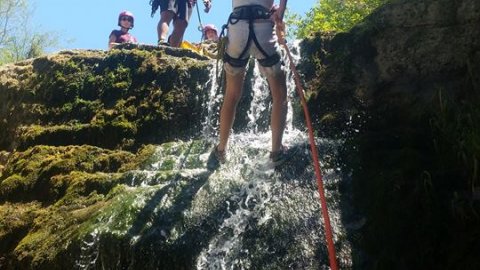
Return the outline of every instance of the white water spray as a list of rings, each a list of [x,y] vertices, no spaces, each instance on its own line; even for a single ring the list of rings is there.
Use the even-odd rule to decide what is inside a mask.
[[[206,173],[205,164],[210,148],[199,154],[191,155],[195,139],[189,142],[173,142],[158,147],[148,166],[141,170],[131,171],[125,174],[127,188],[98,218],[98,227],[84,240],[81,255],[77,262],[77,269],[101,269],[107,262],[101,262],[99,243],[102,233],[113,234],[126,238],[132,249],[140,245],[145,238],[154,242],[153,247],[174,243],[187,249],[198,244],[180,239],[190,232],[201,234],[199,230],[212,229],[202,241],[194,265],[197,269],[259,269],[278,266],[285,269],[328,269],[328,261],[320,258],[327,258],[319,198],[309,151],[306,145],[308,138],[305,132],[294,127],[292,104],[299,101],[295,96],[295,86],[291,72],[287,73],[288,82],[289,112],[283,141],[286,146],[300,146],[296,157],[297,163],[278,171],[273,170],[259,171],[256,166],[267,161],[271,145],[271,133],[268,128],[262,127],[259,120],[269,113],[270,106],[265,102],[270,96],[266,81],[255,67],[253,74],[252,100],[247,113],[248,121],[245,132],[233,133],[229,141],[227,162],[214,173],[202,178]],[[345,232],[341,219],[338,184],[343,181],[340,166],[334,162],[341,141],[317,139],[320,150],[325,184],[335,241],[339,247],[337,253],[341,267],[351,267],[351,244],[344,238]],[[217,140],[218,131],[218,113],[223,96],[216,79],[216,65],[212,64],[209,81],[205,86],[209,96],[204,105],[206,109],[202,137],[196,140],[211,143]],[[182,202],[176,198],[183,190],[189,204],[176,216],[175,208]],[[152,249],[150,265],[158,265],[156,260],[164,260],[155,256],[158,250]],[[216,226],[212,228],[202,227],[203,221],[214,219]],[[295,61],[300,60],[298,42],[291,52],[296,52]],[[212,209],[217,209],[218,215],[212,215]],[[199,181],[198,188],[192,187]],[[152,232],[147,237],[144,232]],[[184,191],[192,188],[191,193]]]
[[[284,217],[296,219],[300,226],[296,230],[310,235],[305,239],[299,237],[296,244],[303,255],[302,261],[297,264],[301,268],[317,267],[318,262],[314,262],[315,253],[319,245],[324,245],[325,241],[320,213],[319,198],[316,188],[314,174],[312,169],[306,169],[304,178],[291,179],[287,184],[283,175],[272,170],[260,173],[254,168],[257,164],[267,161],[270,147],[271,132],[262,132],[258,122],[269,109],[265,102],[269,97],[270,93],[266,80],[260,76],[259,68],[255,66],[253,76],[252,103],[248,112],[249,123],[247,132],[232,134],[227,152],[228,160],[211,179],[221,179],[225,182],[234,181],[239,185],[239,189],[226,203],[230,216],[223,221],[218,232],[210,241],[208,247],[202,251],[197,261],[197,269],[254,269],[253,261],[250,256],[254,247],[245,246],[245,242],[252,241],[244,238],[253,230],[271,230],[282,219],[276,209],[279,204],[299,215],[284,212]],[[291,71],[287,69],[287,84],[289,101],[286,130],[284,136],[284,144],[288,146],[306,144],[308,139],[306,133],[295,128],[292,123],[293,115],[292,102],[300,102],[295,96],[295,84]],[[324,176],[324,181],[331,186],[337,184],[341,179],[340,170],[338,166],[334,169],[327,169]],[[331,214],[331,223],[336,232],[343,232],[337,203],[332,199],[334,210]],[[320,140],[318,145],[328,148],[330,152],[338,147],[340,142],[336,141]],[[350,258],[350,244],[345,243],[339,253],[344,258]],[[300,55],[299,42],[295,42],[291,51],[296,53],[293,60],[299,61]],[[308,183],[308,187],[286,190],[291,185],[300,185]],[[337,191],[327,191],[327,197],[338,197]],[[309,159],[310,152],[306,149],[300,154]],[[341,261],[342,265],[352,265],[348,259]],[[259,253],[278,252],[265,250]],[[335,241],[339,240],[337,233]],[[322,267],[328,268],[325,263]]]

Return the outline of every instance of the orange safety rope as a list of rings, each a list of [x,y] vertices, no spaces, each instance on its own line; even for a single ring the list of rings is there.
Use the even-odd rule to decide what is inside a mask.
[[[285,26],[283,21],[276,21],[276,30],[279,43],[283,45],[286,51],[290,63],[290,67],[293,73],[296,87],[298,95],[300,96],[301,104],[303,108],[308,130],[309,138],[316,177],[317,177],[317,184],[320,197],[322,213],[324,218],[327,246],[329,255],[330,267],[333,270],[337,270],[338,268],[332,232],[328,210],[326,200],[323,183],[322,175],[319,163],[317,147],[316,146],[310,116],[304,94],[304,90],[301,83],[300,76],[293,61],[293,58],[286,43],[285,34]]]

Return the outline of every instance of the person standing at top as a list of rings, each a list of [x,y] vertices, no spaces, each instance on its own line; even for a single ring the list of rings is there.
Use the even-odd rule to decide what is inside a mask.
[[[203,27],[203,33],[202,40],[211,41],[215,42],[218,41],[219,37],[218,35],[217,28],[212,24],[208,24]]]
[[[134,16],[131,12],[127,11],[123,11],[119,14],[118,19],[118,26],[121,26],[120,30],[113,30],[110,35],[109,38],[109,49],[111,49],[114,45],[122,43],[137,43],[137,39],[132,35],[127,32],[134,27]]]
[[[152,10],[151,16],[153,17],[159,7],[160,7],[160,20],[157,26],[158,41],[158,45],[169,45],[173,47],[179,47],[183,40],[183,37],[194,7],[197,3],[197,0],[151,0],[150,3]],[[203,0],[205,8],[204,11],[208,13],[211,7],[211,0]],[[167,39],[170,24],[173,20],[173,30],[171,34]]]
[[[208,170],[215,170],[226,161],[226,151],[228,141],[235,117],[237,105],[241,97],[245,75],[245,69],[251,54],[255,57],[260,65],[260,71],[267,79],[272,97],[272,106],[270,123],[272,137],[270,157],[273,166],[278,166],[287,159],[286,148],[281,144],[285,127],[287,110],[287,97],[286,74],[282,68],[282,64],[278,39],[274,30],[275,23],[283,24],[283,19],[286,8],[287,0],[280,0],[279,6],[274,6],[274,0],[232,0],[233,10],[228,19],[228,25],[227,42],[224,57],[224,67],[226,75],[226,86],[223,103],[220,113],[220,121],[219,142],[213,149],[208,158],[207,165]]]

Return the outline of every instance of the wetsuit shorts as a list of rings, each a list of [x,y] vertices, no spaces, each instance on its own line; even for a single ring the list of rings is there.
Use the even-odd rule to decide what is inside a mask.
[[[160,2],[160,11],[162,12],[166,11],[170,11],[174,13],[175,15],[175,19],[181,19],[187,22],[188,22],[192,14],[193,8],[194,5],[196,1],[192,0],[163,0],[161,1]]]
[[[227,35],[228,39],[226,47],[226,53],[233,58],[239,58],[242,52],[247,45],[249,34],[249,22],[245,20],[240,20],[234,24],[228,24],[228,33]],[[270,56],[277,54],[282,55],[279,46],[274,27],[274,23],[270,20],[258,20],[253,23],[254,32],[259,44],[267,55]],[[241,58],[249,58],[251,54],[254,57],[258,60],[265,59],[266,57],[257,47],[253,39],[248,46],[247,52]],[[274,75],[281,71],[281,60],[271,67],[264,67],[259,64],[260,71],[265,75]],[[245,70],[245,67],[235,67],[225,62],[225,70],[230,74],[234,75]]]

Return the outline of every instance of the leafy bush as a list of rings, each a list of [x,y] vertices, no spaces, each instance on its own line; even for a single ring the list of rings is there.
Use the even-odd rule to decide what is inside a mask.
[[[346,32],[368,15],[375,9],[388,1],[389,0],[319,0],[311,10],[302,18],[295,14],[287,16],[287,22],[294,26],[295,35],[299,38],[304,38],[315,32]]]

